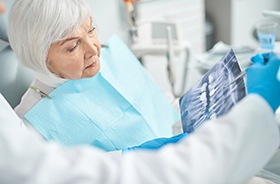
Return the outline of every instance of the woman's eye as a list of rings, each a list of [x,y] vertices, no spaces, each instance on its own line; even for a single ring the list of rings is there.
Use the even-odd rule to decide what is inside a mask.
[[[76,44],[74,46],[67,50],[70,52],[72,52],[78,47],[79,43],[80,42],[76,42]]]
[[[94,34],[93,33],[96,28],[94,27],[92,27],[91,30],[90,29],[88,33],[90,34]]]

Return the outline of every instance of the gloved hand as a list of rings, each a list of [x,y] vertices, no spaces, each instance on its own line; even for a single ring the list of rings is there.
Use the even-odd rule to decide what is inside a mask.
[[[280,104],[280,81],[279,77],[280,73],[279,69],[280,61],[276,54],[272,53],[271,54],[265,53],[267,54],[258,54],[251,58],[251,60],[254,64],[250,67],[248,67],[246,71],[247,89],[248,94],[257,94],[263,97],[268,103],[272,108],[274,113]]]
[[[122,149],[122,152],[123,154],[128,151],[144,149],[149,150],[156,150],[167,144],[176,143],[186,136],[187,134],[188,133],[184,133],[168,138],[157,138],[146,142],[138,146],[136,146],[128,148]]]

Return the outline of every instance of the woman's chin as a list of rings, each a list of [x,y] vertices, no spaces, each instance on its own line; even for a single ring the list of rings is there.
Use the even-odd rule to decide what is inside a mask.
[[[82,77],[83,78],[90,78],[94,76],[99,72],[100,68],[101,67],[96,68],[98,67],[94,67],[92,68],[87,68]]]

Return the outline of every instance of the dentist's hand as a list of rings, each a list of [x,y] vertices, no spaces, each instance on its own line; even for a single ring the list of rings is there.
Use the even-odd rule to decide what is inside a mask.
[[[280,83],[279,79],[280,71],[279,72],[280,60],[275,53],[270,53],[272,54],[265,53],[267,54],[258,54],[251,58],[253,65],[247,68],[246,73],[247,86],[247,90],[248,94],[257,94],[263,97],[268,103],[272,108],[275,113],[276,110],[280,104]]]
[[[176,143],[186,136],[187,134],[188,133],[184,133],[168,138],[159,138],[148,141],[138,146],[136,146],[124,149],[122,151],[123,154],[128,151],[137,150],[145,149],[148,150],[156,150],[167,144]]]

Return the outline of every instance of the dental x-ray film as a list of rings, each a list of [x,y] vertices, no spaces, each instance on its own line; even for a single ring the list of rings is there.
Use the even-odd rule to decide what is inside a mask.
[[[236,77],[240,76],[241,70],[237,59],[235,54],[232,49],[203,76],[199,81],[180,98],[179,102],[180,106],[181,116],[183,131],[189,133],[193,132],[195,130],[206,120],[216,118],[224,114],[230,110],[236,103],[246,96],[246,92],[245,85],[243,77],[240,78],[234,82],[233,82]]]

